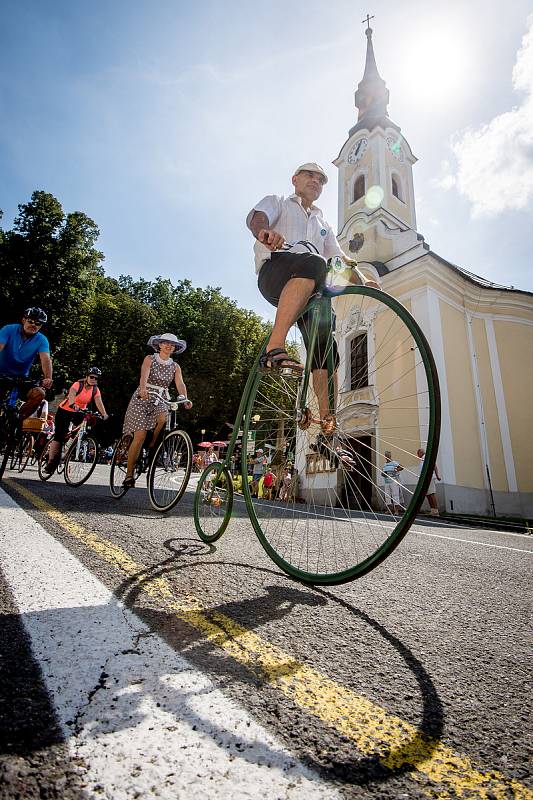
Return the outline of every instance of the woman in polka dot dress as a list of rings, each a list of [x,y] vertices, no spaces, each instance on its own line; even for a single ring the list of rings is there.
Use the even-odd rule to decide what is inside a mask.
[[[168,390],[173,381],[180,395],[188,395],[179,365],[172,360],[172,353],[182,353],[186,347],[185,341],[177,339],[175,334],[167,334],[151,337],[148,344],[158,351],[153,355],[146,356],[141,367],[140,384],[131,397],[124,420],[123,434],[133,436],[128,452],[127,474],[123,486],[128,489],[135,485],[134,472],[138,456],[148,431],[153,430],[151,446],[155,445],[159,434],[166,422],[168,415],[168,407],[162,398],[169,399]],[[187,409],[192,408],[192,403],[188,401],[183,405]]]

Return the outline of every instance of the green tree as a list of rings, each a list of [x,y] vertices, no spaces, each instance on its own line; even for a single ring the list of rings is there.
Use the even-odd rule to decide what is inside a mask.
[[[66,385],[83,376],[88,367],[96,364],[102,371],[103,375],[100,383],[106,408],[122,416],[133,391],[139,382],[141,363],[147,351],[145,342],[157,329],[157,320],[154,310],[123,292],[112,279],[104,278],[97,282],[97,291],[83,300],[79,307],[77,323],[63,338],[61,347],[56,354],[57,361],[64,373]]]
[[[189,280],[179,281],[175,286],[167,279],[159,278],[151,283],[143,279],[136,281],[122,275],[118,284],[133,298],[150,305],[157,314],[157,327],[154,333],[172,332],[187,341],[187,349],[179,358],[189,395],[194,403],[194,408],[183,417],[185,427],[198,430],[204,428],[213,436],[226,436],[228,432],[225,423],[234,419],[247,376],[253,364],[261,343],[270,328],[253,312],[241,309],[217,288],[195,288]]]
[[[100,231],[94,222],[82,212],[75,212],[65,215],[59,201],[52,195],[43,191],[34,191],[29,203],[19,205],[19,212],[11,231],[4,231],[0,239],[0,271],[2,275],[2,302],[0,310],[0,324],[17,321],[25,307],[36,305],[43,307],[49,315],[49,323],[46,330],[53,347],[59,342],[64,331],[70,325],[77,306],[85,296],[93,290],[97,278],[103,274],[102,263],[104,255],[94,247]]]

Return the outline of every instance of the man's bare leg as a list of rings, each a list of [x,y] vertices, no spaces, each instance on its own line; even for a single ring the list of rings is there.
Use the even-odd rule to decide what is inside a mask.
[[[320,419],[324,420],[328,415],[335,414],[338,392],[338,375],[336,369],[334,373],[334,408],[330,409],[328,386],[328,369],[317,369],[312,372],[313,378],[313,388],[317,397]]]
[[[266,349],[268,351],[279,348],[284,349],[287,335],[290,328],[294,323],[300,313],[305,307],[315,288],[315,280],[307,278],[292,278],[287,282],[282,291],[279,299],[273,329]]]
[[[36,410],[39,405],[45,398],[45,391],[40,387],[32,387],[28,392],[26,400],[20,408],[19,411],[19,417],[20,421],[24,421],[26,419]]]

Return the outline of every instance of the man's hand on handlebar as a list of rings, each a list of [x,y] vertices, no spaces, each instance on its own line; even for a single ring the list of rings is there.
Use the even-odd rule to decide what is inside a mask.
[[[280,234],[274,230],[263,228],[258,232],[257,239],[261,243],[271,251],[275,251],[281,248],[285,242],[285,238]]]
[[[355,259],[351,259],[345,255],[341,258],[347,266],[351,269],[355,277],[360,279],[358,281],[354,280],[349,281],[355,284],[364,285],[378,289],[382,289],[379,283],[371,279],[367,279],[359,269],[358,267],[358,263]]]
[[[43,378],[41,382],[42,386],[46,389],[50,389],[52,386],[53,382],[52,378]]]

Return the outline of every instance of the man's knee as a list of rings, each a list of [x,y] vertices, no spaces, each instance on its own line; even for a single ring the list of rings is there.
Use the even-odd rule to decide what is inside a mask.
[[[41,387],[35,387],[31,388],[28,393],[26,398],[28,403],[33,403],[37,406],[44,400],[46,395],[45,390]]]
[[[20,420],[24,420],[27,418],[36,410],[39,405],[45,398],[45,391],[40,387],[33,387],[28,393],[25,401],[19,411]]]

